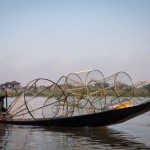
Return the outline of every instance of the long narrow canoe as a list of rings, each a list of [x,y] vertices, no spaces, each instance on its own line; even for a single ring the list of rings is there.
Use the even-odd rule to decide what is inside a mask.
[[[11,120],[1,120],[0,122],[3,123],[7,124],[26,125],[44,126],[48,126],[65,127],[83,127],[87,126],[92,127],[106,126],[114,124],[121,123],[137,116],[149,111],[150,109],[150,102],[148,102],[140,105],[126,108],[111,110],[103,112],[96,113],[84,115],[79,116],[75,116],[63,118],[44,119],[34,120],[19,121]]]

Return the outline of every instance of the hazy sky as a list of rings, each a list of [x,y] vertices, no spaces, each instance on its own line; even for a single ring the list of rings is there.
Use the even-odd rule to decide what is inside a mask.
[[[150,0],[0,0],[0,79],[0,83],[2,83],[15,80],[25,85],[33,79],[41,77],[50,79],[56,81],[61,76],[73,72],[90,69],[99,69],[106,77],[118,71],[125,71],[135,80],[146,80],[150,81]]]

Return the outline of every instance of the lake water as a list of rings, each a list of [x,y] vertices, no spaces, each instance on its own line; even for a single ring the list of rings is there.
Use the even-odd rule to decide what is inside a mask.
[[[48,127],[28,126],[8,125],[4,125],[0,124],[0,150],[57,150],[91,150],[102,149],[106,150],[110,149],[127,150],[150,149],[150,112],[149,112],[135,118],[120,124],[99,128],[60,128]]]

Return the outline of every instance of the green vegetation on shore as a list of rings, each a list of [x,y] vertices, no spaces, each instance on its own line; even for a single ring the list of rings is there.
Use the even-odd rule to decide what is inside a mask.
[[[117,96],[117,93],[113,92],[108,92],[104,94],[103,92],[103,94],[101,93],[94,94],[93,96],[111,96],[115,97],[120,96],[120,97],[124,96],[139,97],[150,97],[150,93],[148,92],[142,92],[144,93],[140,92],[132,93],[131,94],[129,93],[123,94],[125,93],[119,93]],[[26,93],[25,92],[25,96],[35,96],[35,95],[43,97],[50,97],[52,96],[57,97],[57,98],[62,96],[63,94],[63,93],[58,91],[58,92],[51,91],[47,91],[39,93],[31,91]],[[17,97],[21,95],[22,93],[22,91],[18,92],[11,92],[7,93],[7,96],[10,97]],[[0,96],[5,96],[6,94],[6,92],[0,92]],[[82,94],[81,92],[80,95]],[[73,94],[68,94],[71,95]]]

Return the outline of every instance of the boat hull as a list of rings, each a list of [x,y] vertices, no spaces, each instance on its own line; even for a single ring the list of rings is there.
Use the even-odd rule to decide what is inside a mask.
[[[62,118],[45,119],[28,121],[13,121],[15,120],[10,121],[4,120],[0,122],[2,123],[8,124],[25,125],[29,125],[42,126],[46,126],[65,127],[86,127],[84,126],[93,127],[106,126],[124,122],[130,119],[142,114],[150,110],[150,102],[148,102],[137,106],[120,109],[112,110],[107,111],[103,112],[96,113],[85,115]]]

